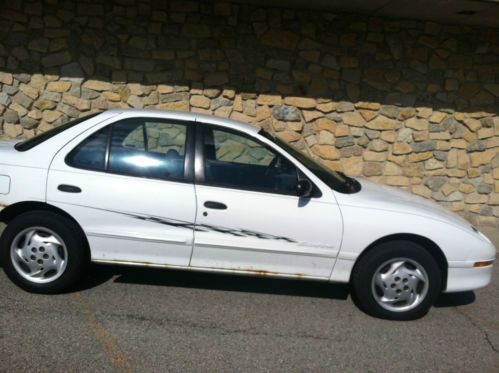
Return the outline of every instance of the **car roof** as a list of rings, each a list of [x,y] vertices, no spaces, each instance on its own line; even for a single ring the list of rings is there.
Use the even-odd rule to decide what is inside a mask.
[[[116,114],[124,114],[128,117],[152,117],[168,119],[175,119],[191,121],[223,126],[248,133],[255,133],[259,132],[261,128],[258,126],[235,120],[216,116],[190,112],[185,112],[168,110],[150,109],[111,109],[103,112],[103,113]]]

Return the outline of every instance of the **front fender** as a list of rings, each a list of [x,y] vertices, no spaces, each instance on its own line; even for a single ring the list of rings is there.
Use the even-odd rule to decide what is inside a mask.
[[[440,249],[446,258],[449,268],[466,266],[471,268],[476,260],[493,260],[495,256],[495,247],[484,237],[475,231],[471,226],[459,225],[441,220],[413,214],[354,206],[341,206],[344,223],[344,235],[339,254],[331,275],[331,281],[348,282],[353,266],[359,257],[370,245],[378,240],[391,235],[408,234],[421,236],[435,243]]]

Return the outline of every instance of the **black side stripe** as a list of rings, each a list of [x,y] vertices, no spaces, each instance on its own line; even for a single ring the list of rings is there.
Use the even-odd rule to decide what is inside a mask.
[[[239,237],[255,237],[260,239],[285,241],[291,243],[296,243],[297,241],[287,237],[279,236],[253,231],[241,229],[236,229],[218,226],[203,224],[197,224],[173,219],[169,219],[147,216],[138,215],[115,211],[110,211],[135,218],[136,219],[161,224],[181,228],[192,229],[199,232],[208,232],[212,231]]]
[[[152,216],[133,214],[125,212],[94,207],[85,206],[77,204],[72,205],[119,214],[143,221],[171,226],[181,228],[189,229],[200,232],[208,232],[212,231],[239,237],[255,237],[259,239],[272,240],[278,240],[293,243],[298,243],[298,241],[282,236],[278,236],[260,232],[242,229],[230,228],[219,226],[204,224],[196,224],[193,222],[188,222],[175,219],[163,218]]]

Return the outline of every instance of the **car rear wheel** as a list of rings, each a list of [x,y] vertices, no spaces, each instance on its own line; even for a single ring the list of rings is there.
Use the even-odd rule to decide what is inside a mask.
[[[60,215],[46,211],[35,211],[23,214],[13,219],[6,227],[0,239],[0,256],[5,273],[13,282],[27,291],[41,293],[56,293],[66,290],[78,280],[88,261],[85,238],[74,222]]]
[[[372,316],[396,320],[407,320],[420,318],[426,314],[437,298],[441,290],[441,274],[435,259],[421,246],[415,243],[407,241],[394,241],[381,244],[369,251],[366,255],[362,256],[354,268],[351,282],[354,298],[359,307]]]

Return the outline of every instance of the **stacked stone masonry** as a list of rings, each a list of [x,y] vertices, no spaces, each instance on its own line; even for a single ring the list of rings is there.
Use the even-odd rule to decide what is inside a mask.
[[[101,2],[47,0],[43,1],[0,1],[0,139],[29,137],[76,117],[111,108],[153,108],[198,112],[236,119],[266,128],[334,169],[404,189],[437,201],[450,210],[459,212],[475,224],[499,226],[499,30],[439,24],[425,21],[386,19],[305,10],[266,8],[222,1],[215,2],[124,0]]]

